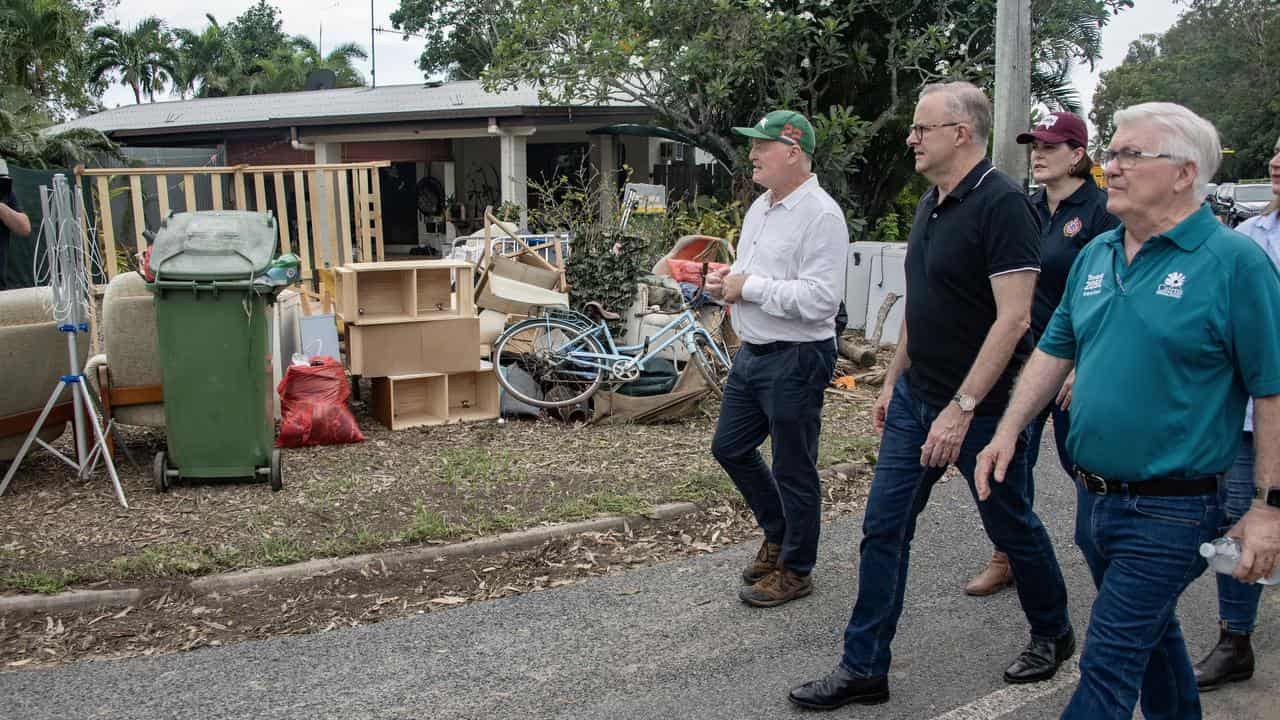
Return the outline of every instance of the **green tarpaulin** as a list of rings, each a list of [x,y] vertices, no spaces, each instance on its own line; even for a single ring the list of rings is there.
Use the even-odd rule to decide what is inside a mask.
[[[33,170],[18,167],[9,164],[9,172],[13,182],[13,189],[21,209],[30,219],[32,232],[27,238],[10,235],[3,281],[0,287],[10,289],[34,286],[36,281],[33,275],[33,262],[43,217],[41,212],[40,193],[39,189],[41,185],[51,186],[54,175],[59,173],[66,174],[69,183],[75,180],[70,169]]]

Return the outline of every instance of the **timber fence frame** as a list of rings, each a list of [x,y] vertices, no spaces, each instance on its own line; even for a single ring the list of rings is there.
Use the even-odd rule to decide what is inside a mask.
[[[121,271],[120,255],[145,254],[149,244],[145,233],[159,229],[146,226],[145,193],[152,191],[162,219],[172,211],[171,187],[181,193],[183,210],[226,210],[275,211],[278,233],[278,253],[294,252],[300,257],[303,280],[310,281],[319,269],[344,265],[354,261],[373,262],[385,260],[379,169],[390,166],[389,160],[372,162],[329,164],[198,167],[168,167],[75,169],[76,192],[84,192],[82,185],[91,183],[97,215],[96,232],[107,282]],[[128,187],[117,184],[116,193],[128,193],[129,237],[117,237],[112,208],[112,179],[126,178]],[[210,206],[198,204],[197,181],[208,176]],[[293,191],[292,203],[288,202],[290,187]],[[169,185],[174,176],[180,181]]]

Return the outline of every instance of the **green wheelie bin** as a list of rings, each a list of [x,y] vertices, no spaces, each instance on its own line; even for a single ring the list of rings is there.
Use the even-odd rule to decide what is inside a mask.
[[[227,211],[204,211],[169,215],[156,233],[148,263],[152,278],[147,285],[154,297],[168,449],[154,456],[153,480],[158,491],[166,491],[176,479],[255,478],[267,479],[278,492],[283,482],[279,451],[274,448],[272,365],[267,308],[280,288],[262,276],[272,261],[277,235],[276,221],[270,213]]]

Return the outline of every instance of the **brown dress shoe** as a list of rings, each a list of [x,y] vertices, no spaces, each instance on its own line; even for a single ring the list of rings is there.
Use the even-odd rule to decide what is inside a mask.
[[[785,568],[777,568],[755,584],[742,588],[739,592],[740,599],[747,604],[757,607],[774,607],[808,595],[812,592],[812,583],[809,575],[801,575]]]
[[[967,595],[981,597],[992,595],[1014,584],[1014,578],[1006,553],[996,550],[986,568],[969,582],[963,590]]]
[[[743,572],[742,577],[744,584],[750,585],[755,584],[777,568],[781,548],[779,544],[769,543],[766,539],[762,544],[756,556]]]
[[[1194,671],[1200,692],[1206,692],[1215,690],[1227,684],[1247,680],[1253,676],[1255,663],[1250,635],[1233,633],[1227,630],[1225,623],[1220,623],[1220,636],[1217,644],[1206,657],[1194,666]]]

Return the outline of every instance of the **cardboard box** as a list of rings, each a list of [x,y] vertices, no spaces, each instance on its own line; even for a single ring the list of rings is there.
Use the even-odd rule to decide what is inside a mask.
[[[482,308],[515,315],[538,315],[541,308],[558,307],[568,307],[568,294],[559,292],[509,278],[489,273],[486,277],[475,303]]]
[[[361,325],[356,323],[348,327],[350,345],[348,367],[352,374],[373,377],[429,373],[449,373],[475,371],[480,367],[480,339],[479,318],[470,317],[386,324]]]
[[[540,265],[533,255],[526,253],[514,259],[499,255],[495,255],[492,259],[491,273],[549,290],[558,290],[561,272],[554,270],[548,269]]]

